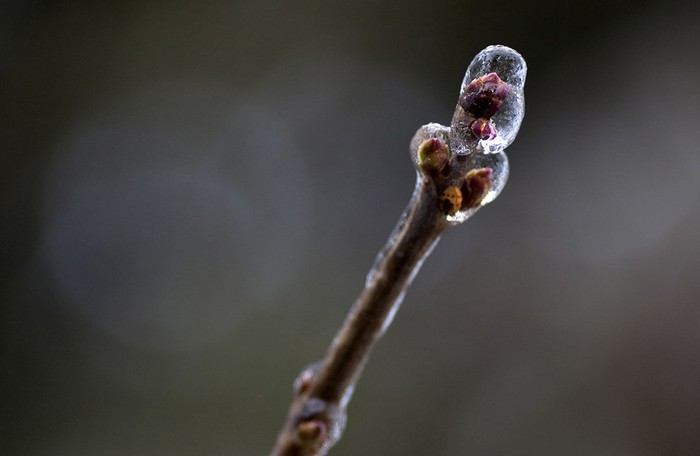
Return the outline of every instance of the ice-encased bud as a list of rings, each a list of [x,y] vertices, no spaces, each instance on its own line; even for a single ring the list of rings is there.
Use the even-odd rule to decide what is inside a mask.
[[[462,197],[462,208],[465,209],[480,207],[482,202],[490,191],[493,179],[493,170],[487,167],[485,168],[478,168],[470,170],[465,177],[461,189]]]
[[[419,171],[423,172],[423,159],[426,157],[421,157],[421,149],[427,140],[436,139],[447,145],[449,143],[450,131],[449,127],[436,123],[430,123],[420,127],[415,134],[411,141],[409,149],[412,161],[414,165]]]
[[[421,171],[426,174],[431,175],[438,175],[444,168],[446,166],[449,159],[449,148],[446,142],[444,142],[437,138],[432,138],[424,141],[421,144],[418,149],[418,164]]]
[[[463,208],[455,213],[446,213],[446,220],[454,224],[462,223],[480,208],[494,200],[500,193],[504,187],[507,181],[509,173],[509,164],[508,159],[505,153],[501,152],[488,154],[477,153],[470,155],[468,167],[471,171],[466,174],[465,179],[469,178],[471,173],[476,173],[472,178],[476,178],[474,183],[478,184],[487,188],[486,194],[474,205],[470,205],[471,192],[462,187],[463,203]],[[487,183],[478,181],[486,178],[490,181]],[[469,185],[469,183],[465,181],[465,184]]]
[[[517,134],[524,115],[524,86],[527,69],[526,63],[519,53],[507,46],[495,45],[484,49],[474,58],[468,68],[461,86],[459,101],[452,120],[450,144],[452,152],[459,154],[469,154],[476,151],[487,154],[501,151],[511,144]]]
[[[509,163],[506,153],[502,152],[487,154],[476,154],[471,157],[470,169],[489,168],[492,170],[490,187],[488,191],[481,201],[480,206],[484,206],[494,200],[500,193],[506,184],[509,174]]]

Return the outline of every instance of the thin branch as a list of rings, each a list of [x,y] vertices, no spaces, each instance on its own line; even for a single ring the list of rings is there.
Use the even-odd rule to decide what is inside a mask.
[[[368,278],[367,285],[358,298],[333,342],[317,372],[305,372],[298,383],[297,394],[284,430],[280,435],[274,455],[317,455],[323,446],[329,447],[340,437],[345,419],[345,407],[373,347],[387,327],[401,302],[404,293],[421,264],[447,226],[444,215],[437,204],[437,195],[431,181],[426,178],[419,181],[410,204]],[[299,423],[303,421],[314,422],[312,434],[317,433],[325,438],[317,440],[299,438]]]
[[[373,347],[391,322],[412,280],[446,228],[463,222],[499,194],[508,176],[508,162],[503,150],[514,138],[522,119],[523,109],[522,87],[525,80],[525,63],[517,52],[502,46],[490,46],[475,57],[467,71],[451,127],[429,124],[420,128],[411,142],[411,155],[418,171],[417,182],[411,200],[369,274],[364,288],[320,363],[303,371],[295,383],[295,394],[285,423],[278,437],[272,456],[305,456],[324,455],[341,437],[346,422],[346,407]]]

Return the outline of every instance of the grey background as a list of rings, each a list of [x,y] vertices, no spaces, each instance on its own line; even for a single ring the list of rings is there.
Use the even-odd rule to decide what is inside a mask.
[[[364,276],[411,194],[414,178],[406,147],[416,128],[430,121],[449,123],[462,76],[473,55],[488,44],[503,43],[519,50],[529,63],[526,117],[517,141],[508,149],[512,177],[500,197],[466,224],[446,234],[414,283],[393,325],[376,350],[350,404],[348,428],[334,455],[690,455],[700,449],[700,241],[699,14],[697,3],[597,1],[578,2],[368,1],[301,1],[117,2],[4,1],[0,7],[0,449],[2,455],[266,455],[287,410],[293,379],[306,363],[319,359],[364,282]]]

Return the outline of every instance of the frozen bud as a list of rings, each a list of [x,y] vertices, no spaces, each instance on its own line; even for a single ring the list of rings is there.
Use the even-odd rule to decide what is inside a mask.
[[[507,181],[509,174],[509,164],[507,156],[504,152],[490,154],[475,154],[471,156],[469,166],[471,169],[467,174],[465,178],[469,183],[471,195],[478,193],[480,186],[485,185],[486,177],[488,177],[488,186],[485,190],[485,193],[476,205],[483,206],[494,200],[502,191]],[[469,198],[465,194],[465,200]]]
[[[514,50],[505,46],[496,45],[487,47],[474,58],[468,68],[461,87],[459,101],[453,117],[451,128],[450,147],[453,152],[462,155],[474,152],[487,153],[498,153],[511,144],[518,132],[524,113],[524,86],[527,68],[522,56]]]
[[[435,143],[426,143],[428,140],[435,139],[439,141],[449,149],[449,136],[450,128],[446,126],[435,123],[429,123],[419,128],[412,139],[409,148],[412,162],[417,169],[422,172],[421,165],[422,160],[418,151],[422,149],[423,158],[426,158],[429,152],[440,148],[439,144]]]
[[[463,197],[462,192],[457,186],[451,186],[444,189],[439,196],[439,200],[442,211],[447,215],[451,216],[455,216],[462,206],[463,202]]]
[[[465,89],[460,96],[459,101],[459,105],[467,112],[477,118],[489,119],[498,112],[499,108],[510,92],[510,88],[508,84],[502,81],[496,73],[491,73],[473,80]]]
[[[478,118],[473,121],[470,127],[470,130],[475,137],[480,140],[490,140],[495,138],[497,134],[495,128],[491,124],[489,120],[484,118]]]
[[[462,223],[480,208],[494,200],[501,192],[507,181],[509,173],[509,163],[505,153],[501,152],[493,154],[473,154],[468,157],[467,171],[459,184],[455,188],[459,187],[460,204],[458,210],[454,212],[455,197],[447,198],[457,193],[451,190],[449,194],[444,192],[440,195],[439,202],[441,208],[446,215],[446,220],[454,224]]]
[[[461,208],[462,210],[474,208],[480,206],[482,201],[490,190],[493,176],[493,170],[490,168],[479,168],[470,170],[466,176],[461,190],[463,198]]]
[[[431,175],[439,174],[445,167],[449,159],[449,148],[447,144],[439,139],[435,138],[427,139],[418,147],[418,163],[420,168],[423,173]]]

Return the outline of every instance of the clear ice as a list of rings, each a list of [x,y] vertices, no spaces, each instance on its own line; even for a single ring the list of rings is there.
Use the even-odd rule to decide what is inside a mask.
[[[493,172],[492,177],[491,186],[488,192],[481,201],[478,207],[456,212],[454,215],[447,215],[446,218],[449,222],[456,224],[464,222],[475,212],[480,208],[494,200],[500,193],[506,184],[509,174],[509,164],[507,156],[502,150],[501,152],[485,154],[481,153],[476,153],[470,156],[470,169],[485,168],[491,168]]]
[[[449,143],[451,152],[468,158],[468,169],[491,168],[493,172],[491,187],[479,205],[479,208],[493,201],[501,192],[508,178],[509,172],[508,159],[504,151],[515,139],[523,119],[525,106],[524,99],[524,86],[526,78],[527,68],[525,61],[517,51],[503,45],[491,45],[478,53],[468,67],[460,89],[460,101],[455,110],[450,129]],[[447,220],[453,223],[461,223],[472,215],[478,207],[447,215]],[[483,93],[483,98],[474,97],[475,87]],[[469,106],[469,113],[464,109],[463,104]],[[481,118],[476,118],[480,113],[484,113]],[[470,106],[468,102],[478,103]]]
[[[497,113],[490,118],[490,125],[495,128],[495,134],[492,138],[482,139],[476,138],[470,129],[476,119],[458,105],[452,120],[451,129],[450,146],[453,153],[465,155],[475,153],[489,154],[502,152],[506,147],[512,143],[519,130],[524,114],[524,87],[527,70],[526,63],[520,54],[511,48],[500,45],[493,45],[486,48],[476,55],[468,67],[460,89],[461,97],[472,82],[491,73],[496,73],[501,80],[509,85],[509,92],[498,109]]]

